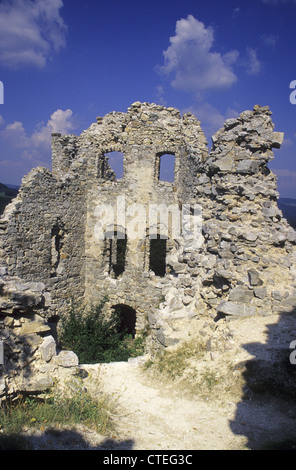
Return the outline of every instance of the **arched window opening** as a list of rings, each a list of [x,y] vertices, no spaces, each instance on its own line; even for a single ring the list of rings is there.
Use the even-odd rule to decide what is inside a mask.
[[[117,313],[119,316],[120,324],[120,328],[128,334],[132,336],[134,339],[136,332],[136,310],[131,307],[127,305],[123,304],[117,304],[112,307]]]
[[[166,273],[166,262],[167,238],[161,238],[160,235],[157,235],[157,238],[151,238],[150,241],[149,265],[149,269],[154,272],[156,276],[164,277]]]
[[[175,155],[173,154],[164,153],[159,155],[159,176],[158,174],[159,181],[174,182],[175,176]]]
[[[116,279],[125,271],[126,257],[127,240],[125,235],[121,233],[120,237],[118,232],[116,231],[113,237],[109,240],[110,246],[110,273],[114,275]]]
[[[124,174],[123,168],[124,156],[122,152],[114,151],[112,152],[106,153],[105,156],[106,157],[110,167],[113,171],[115,173],[116,179],[121,179],[123,176],[123,172]]]

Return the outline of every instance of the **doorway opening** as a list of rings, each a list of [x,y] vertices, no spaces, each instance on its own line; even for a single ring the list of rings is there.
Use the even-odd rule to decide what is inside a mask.
[[[124,331],[126,331],[127,334],[132,336],[132,338],[135,338],[136,330],[136,310],[131,307],[125,304],[117,304],[112,307],[117,313],[119,315],[120,325],[120,329]]]

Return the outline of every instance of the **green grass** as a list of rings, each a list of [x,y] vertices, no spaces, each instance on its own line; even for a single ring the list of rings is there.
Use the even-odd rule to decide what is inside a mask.
[[[165,350],[153,358],[147,361],[144,367],[148,368],[153,367],[159,374],[164,374],[172,379],[182,376],[188,365],[188,361],[192,358],[202,357],[204,353],[205,349],[204,345],[198,341],[191,341],[183,344],[175,349],[171,350]]]
[[[95,430],[101,434],[107,433],[113,427],[111,418],[113,405],[100,392],[100,387],[90,382],[91,388],[95,388],[95,395],[89,393],[85,387],[85,383],[81,377],[75,376],[64,386],[57,384],[45,398],[34,396],[21,397],[16,400],[7,401],[0,406],[0,450],[9,449],[29,449],[29,441],[21,434],[24,428],[35,428],[39,430],[55,430],[67,426],[84,425]],[[145,335],[134,338],[126,333],[121,324],[121,320],[116,311],[110,318],[105,318],[102,311],[103,304],[86,311],[76,308],[72,308],[68,315],[63,318],[61,335],[59,339],[64,349],[69,349],[75,352],[78,356],[80,364],[117,361],[124,361],[131,357],[137,356],[143,353],[145,346]]]
[[[242,374],[235,374],[235,366],[232,362],[224,361],[223,365],[223,369],[217,364],[206,359],[206,346],[204,342],[198,338],[196,338],[170,349],[170,348],[158,353],[152,358],[148,359],[143,366],[144,371],[149,372],[150,377],[158,382],[160,380],[172,386],[184,396],[194,397],[198,396],[201,399],[212,399],[221,398],[221,396],[240,396],[242,392],[242,387],[245,382]]]
[[[73,378],[63,389],[57,387],[45,398],[41,399],[37,397],[20,397],[16,400],[9,400],[2,404],[0,410],[0,450],[23,449],[30,449],[28,441],[21,433],[24,428],[34,428],[44,431],[47,429],[55,429],[67,426],[73,426],[82,424],[102,434],[106,434],[112,427],[111,417],[112,404],[98,391],[95,397],[86,391],[82,380],[78,376]]]

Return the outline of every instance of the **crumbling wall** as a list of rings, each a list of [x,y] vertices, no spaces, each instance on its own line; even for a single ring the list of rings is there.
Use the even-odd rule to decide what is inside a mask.
[[[136,313],[136,330],[139,334],[148,326],[150,330],[149,345],[150,353],[159,347],[168,346],[197,333],[198,320],[206,318],[212,321],[293,311],[296,306],[296,262],[295,253],[296,233],[283,217],[277,205],[277,179],[267,166],[273,157],[272,149],[280,147],[284,134],[275,131],[269,108],[257,106],[234,119],[229,119],[213,137],[210,153],[199,121],[190,112],[182,116],[178,110],[153,104],[136,102],[124,113],[113,112],[101,117],[79,136],[53,134],[52,157],[52,172],[42,168],[33,169],[24,179],[18,195],[6,209],[0,220],[0,272],[2,283],[11,283],[17,276],[20,292],[20,283],[36,283],[42,291],[41,302],[25,312],[24,321],[18,318],[20,309],[15,304],[7,305],[4,284],[1,295],[0,316],[6,338],[12,338],[23,323],[35,321],[35,314],[50,322],[68,309],[71,300],[89,305],[100,302],[107,294],[106,314],[117,304],[132,307]],[[153,205],[174,206],[192,216],[200,229],[189,237],[186,230],[175,237],[170,223],[150,222],[148,209]],[[165,271],[162,275],[154,273],[149,263],[151,252],[151,237],[168,227],[168,234],[165,250]],[[174,182],[159,180],[159,160],[165,152],[175,157]],[[117,275],[111,262],[118,245],[118,233],[127,238],[124,269]],[[136,213],[128,209],[142,208],[146,216],[143,236],[132,238],[128,231],[129,223],[133,222]],[[108,152],[121,151],[124,156],[124,176],[119,180],[108,164]],[[102,206],[114,210],[115,218],[106,222],[102,216]],[[43,333],[39,331],[35,349],[38,357]],[[124,202],[116,216],[119,201]]]
[[[283,139],[283,134],[275,131],[271,118],[271,113],[268,107],[255,106],[253,111],[245,111],[238,118],[226,121],[224,127],[213,136],[213,145],[207,165],[207,170],[211,180],[213,200],[212,218],[204,222],[205,245],[208,252],[215,256],[216,264],[212,272],[207,273],[207,283],[210,288],[204,292],[205,301],[209,292],[213,290],[216,295],[209,303],[216,308],[218,313],[230,315],[250,315],[276,313],[281,309],[285,310],[295,307],[295,232],[287,223],[277,205],[278,194],[276,177],[266,165],[274,158],[272,148],[279,148]]]
[[[17,197],[7,206],[0,223],[0,239],[1,265],[9,276],[17,276],[26,281],[37,281],[44,283],[47,293],[48,316],[55,315],[68,308],[71,299],[78,301],[82,299],[84,294],[83,278],[84,266],[84,237],[86,210],[85,193],[82,183],[76,178],[70,178],[64,175],[63,179],[59,179],[46,169],[36,168],[29,173],[23,180]]]
[[[157,322],[160,328],[158,336],[167,345],[194,333],[195,320],[205,315],[214,319],[276,314],[280,312],[293,312],[296,306],[296,257],[295,253],[296,233],[284,218],[277,204],[278,194],[276,177],[266,165],[275,157],[271,149],[280,147],[284,134],[274,131],[270,109],[266,107],[255,106],[253,110],[245,111],[236,119],[228,119],[223,127],[212,137],[213,145],[208,157],[197,172],[193,198],[202,206],[202,231],[203,241],[199,248],[190,253],[184,253],[184,245],[179,248],[178,261],[185,261],[186,267],[181,263],[180,268],[183,275],[177,279],[173,276],[166,276],[167,285],[163,287],[164,299],[157,314]]]
[[[149,269],[150,237],[160,231],[160,226],[150,227],[149,206],[163,204],[169,207],[175,204],[178,208],[184,203],[191,203],[196,174],[205,159],[208,152],[206,142],[198,120],[191,113],[181,117],[178,110],[148,103],[134,102],[126,113],[111,113],[103,118],[97,118],[97,122],[82,134],[85,141],[96,143],[98,164],[106,153],[119,150],[124,156],[124,173],[121,179],[100,179],[89,185],[86,232],[86,271],[85,294],[88,303],[99,302],[106,293],[109,299],[108,308],[119,303],[129,305],[137,311],[137,330],[140,331],[146,327],[148,322],[150,327],[155,324],[155,314],[163,296],[162,288],[164,280],[160,278],[155,279],[155,274]],[[121,230],[123,225],[123,232],[127,239],[127,248],[124,272],[117,280],[110,270],[110,241],[106,239],[99,239],[97,229],[101,222],[102,215],[100,209],[104,205],[114,208],[114,230]],[[174,182],[159,181],[160,156],[167,153],[175,157]],[[133,209],[138,207],[144,210],[145,224],[145,234],[131,238],[127,230],[135,215]],[[167,245],[167,258],[172,260],[167,267],[167,271],[176,269],[173,259],[183,241],[182,234],[178,241],[170,238]],[[96,167],[92,161],[92,168]],[[182,269],[186,269],[185,263]]]
[[[71,351],[59,351],[54,333],[54,325],[47,321],[45,315],[46,292],[43,282],[24,281],[17,277],[5,275],[5,280],[0,278],[0,336],[3,352],[0,363],[0,402],[7,397],[15,397],[20,394],[31,393],[39,393],[47,391],[53,386],[56,378],[75,372],[78,365],[78,357]]]

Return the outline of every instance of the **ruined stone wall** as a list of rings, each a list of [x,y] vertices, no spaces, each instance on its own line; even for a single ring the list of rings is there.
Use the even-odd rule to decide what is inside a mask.
[[[46,291],[45,286],[42,282],[24,281],[16,276],[12,277],[6,275],[4,281],[4,275],[0,280],[0,340],[2,345],[3,355],[0,361],[0,402],[8,397],[15,397],[27,393],[39,393],[49,390],[54,384],[55,380],[75,373],[78,363],[77,355],[71,351],[59,351],[56,340],[55,325],[50,322],[46,321],[44,307],[46,303]]]
[[[132,306],[137,312],[137,327],[139,331],[145,327],[149,315],[149,324],[153,323],[154,313],[163,296],[161,278],[155,282],[155,274],[149,270],[149,255],[150,243],[149,236],[154,229],[155,234],[160,227],[149,228],[149,204],[163,204],[169,206],[173,204],[179,206],[184,202],[191,203],[197,170],[207,153],[206,143],[199,123],[194,116],[188,115],[181,118],[179,111],[145,103],[136,102],[129,108],[128,113],[111,113],[91,126],[84,134],[84,138],[97,142],[98,155],[102,156],[111,151],[121,151],[124,156],[124,174],[122,179],[105,180],[102,178],[89,186],[86,233],[86,276],[85,293],[88,303],[99,302],[107,292],[110,301],[109,305],[124,304]],[[136,239],[128,239],[126,256],[125,269],[119,279],[115,279],[110,273],[109,264],[108,240],[97,240],[96,226],[100,223],[100,208],[103,204],[113,206],[115,214],[124,215],[126,228],[135,214],[128,209],[139,204],[145,211],[146,223],[146,235]],[[175,156],[175,174],[173,183],[159,180],[159,165],[161,155],[167,153]],[[174,239],[167,244],[167,258],[172,257],[178,248]],[[123,223],[115,217],[115,225],[119,229]],[[119,198],[124,198],[124,204],[118,209]]]
[[[280,148],[284,134],[275,132],[268,107],[255,106],[254,111],[246,111],[237,118],[226,121],[224,127],[213,136],[213,146],[207,166],[211,179],[213,199],[213,211],[211,219],[204,223],[207,251],[217,257],[212,286],[216,286],[215,294],[218,294],[211,302],[220,313],[241,315],[246,314],[267,314],[271,312],[277,312],[280,306],[276,292],[281,291],[285,300],[281,308],[292,307],[295,300],[295,232],[287,223],[277,205],[278,196],[276,178],[268,168],[266,164],[274,158],[272,148]],[[220,284],[219,294],[216,287]],[[220,303],[220,295],[224,301]]]
[[[79,136],[54,134],[52,149],[52,171],[40,168],[34,169],[23,180],[19,195],[6,209],[0,221],[0,272],[3,283],[11,282],[15,276],[22,282],[42,282],[42,301],[38,308],[38,315],[49,320],[67,310],[71,299],[89,304],[98,303],[107,295],[106,314],[114,305],[123,304],[132,307],[136,313],[136,329],[138,333],[148,325],[151,332],[149,347],[152,352],[160,346],[168,346],[195,334],[197,321],[201,318],[237,318],[293,311],[296,305],[296,285],[295,232],[287,223],[277,205],[278,192],[276,178],[266,165],[273,157],[272,149],[280,147],[284,134],[275,132],[268,107],[255,106],[253,110],[245,111],[236,119],[230,119],[214,136],[210,153],[198,119],[190,113],[181,116],[178,110],[153,104],[136,102],[124,113],[113,112],[101,117]],[[157,275],[148,267],[151,248],[149,217],[145,223],[145,237],[127,239],[124,270],[117,276],[111,262],[117,242],[106,235],[113,230],[126,236],[126,228],[135,215],[120,208],[119,218],[103,227],[102,205],[116,209],[120,198],[124,199],[125,208],[141,205],[148,215],[150,204],[199,207],[200,232],[194,235],[174,237],[170,226],[166,249],[166,267],[164,275]],[[175,156],[175,174],[173,183],[159,180],[159,163],[161,155],[167,153]],[[124,156],[124,176],[118,180],[109,165],[107,152],[120,151]],[[0,316],[7,322],[17,314],[16,306],[1,303]],[[101,227],[105,234],[103,238],[98,237]],[[161,224],[156,225],[152,231],[159,231]],[[29,315],[36,314],[34,307]]]
[[[60,179],[51,174],[49,170],[38,168],[33,170],[24,178],[18,195],[6,209],[0,224],[0,234],[1,264],[3,272],[10,276],[16,276],[26,281],[37,281],[44,283],[47,291],[47,302],[48,312],[51,316],[64,310],[72,299],[81,300],[84,294],[83,278],[84,268],[84,240],[86,205],[85,191],[81,182],[77,177],[72,179],[67,177]]]

